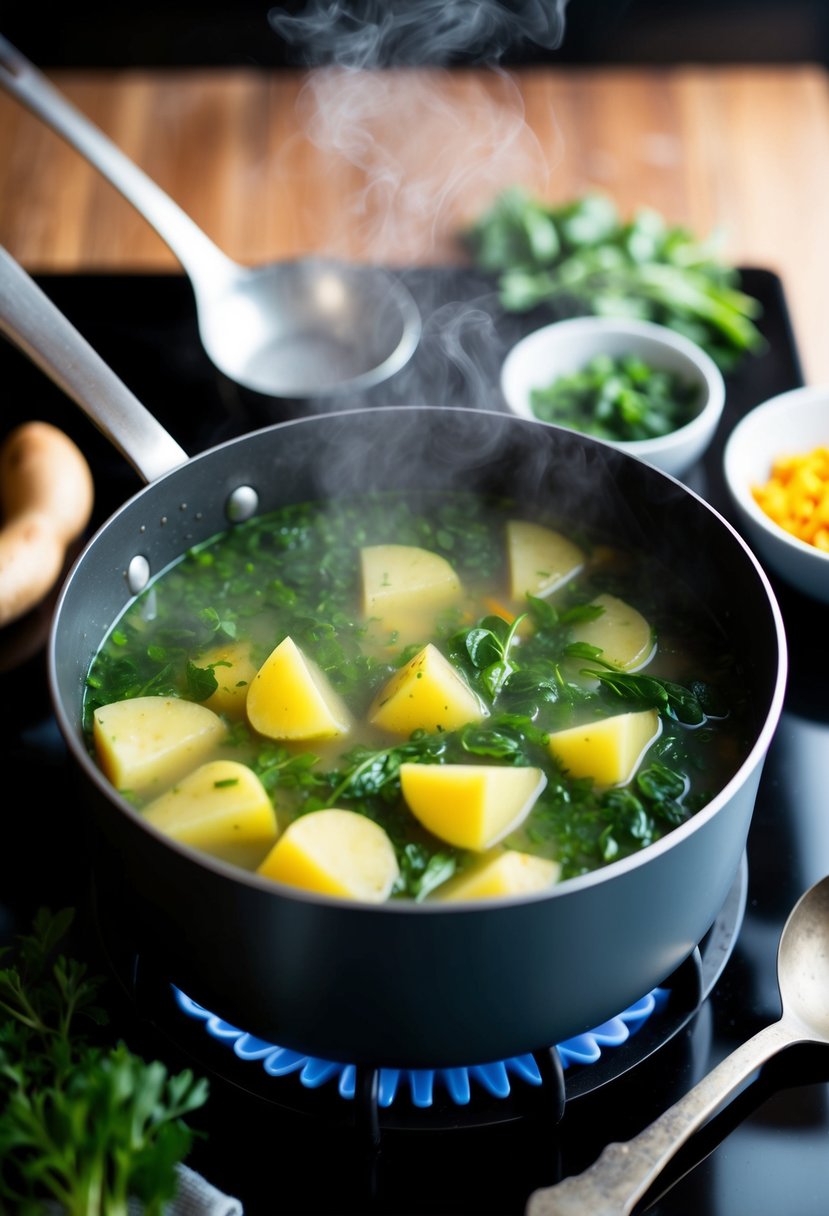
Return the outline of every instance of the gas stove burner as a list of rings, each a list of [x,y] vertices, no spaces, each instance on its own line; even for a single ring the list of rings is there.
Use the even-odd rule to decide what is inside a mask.
[[[385,1109],[391,1106],[403,1087],[407,1088],[412,1104],[419,1108],[429,1108],[434,1104],[436,1087],[441,1087],[456,1106],[469,1105],[473,1082],[495,1099],[507,1099],[511,1092],[511,1080],[535,1086],[543,1085],[544,1078],[536,1056],[528,1053],[501,1061],[465,1067],[430,1069],[379,1068],[377,1104]],[[311,1090],[333,1082],[342,1098],[353,1100],[357,1091],[357,1070],[355,1065],[337,1063],[289,1050],[251,1035],[216,1016],[172,985],[173,993],[179,1008],[188,1016],[202,1021],[208,1034],[229,1046],[240,1060],[260,1062],[267,1076],[278,1077],[296,1074],[301,1084]],[[563,1070],[572,1065],[589,1065],[598,1061],[603,1050],[619,1047],[644,1024],[654,1011],[663,1008],[670,995],[666,989],[657,988],[623,1012],[595,1029],[556,1045]]]
[[[351,1128],[373,1149],[387,1135],[493,1128],[530,1122],[550,1128],[560,1123],[566,1108],[618,1081],[676,1039],[708,999],[733,950],[742,924],[748,889],[748,868],[745,856],[719,915],[701,942],[663,984],[596,1029],[554,1045],[492,1064],[446,1069],[393,1069],[367,1064],[336,1063],[287,1049],[245,1031],[184,993],[150,955],[135,951],[117,917],[96,900],[95,918],[106,959],[148,1032],[163,1036],[169,1047],[184,1053],[188,1067],[198,1067],[229,1090],[262,1100],[280,1111],[330,1127]]]

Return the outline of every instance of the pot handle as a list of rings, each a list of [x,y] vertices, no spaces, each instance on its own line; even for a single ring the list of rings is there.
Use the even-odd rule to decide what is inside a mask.
[[[189,456],[109,367],[80,333],[5,249],[0,245],[0,330],[14,343],[60,388],[75,401],[129,462],[147,483],[185,463]]]

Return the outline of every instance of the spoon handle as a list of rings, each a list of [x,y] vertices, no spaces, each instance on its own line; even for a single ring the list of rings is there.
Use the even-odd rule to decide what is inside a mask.
[[[5,334],[57,385],[75,401],[130,462],[148,483],[188,460],[187,454],[108,366],[86,340],[4,248],[0,245],[0,334]]]
[[[759,1067],[783,1048],[803,1038],[791,1031],[782,1019],[760,1031],[724,1059],[692,1089],[629,1142],[609,1144],[593,1165],[579,1175],[568,1178],[555,1185],[537,1190],[530,1195],[525,1211],[526,1216],[627,1216],[667,1163],[685,1142],[737,1089]]]
[[[0,34],[0,85],[60,135],[95,167],[137,210],[154,228],[178,259],[191,279],[226,281],[238,274],[239,269],[207,236],[183,210],[97,127],[51,84],[47,78]]]

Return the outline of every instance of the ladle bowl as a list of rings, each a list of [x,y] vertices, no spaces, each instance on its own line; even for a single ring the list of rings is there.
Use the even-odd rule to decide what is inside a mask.
[[[177,204],[41,74],[16,48],[0,35],[0,84],[83,155],[149,222],[182,264],[194,291],[200,337],[207,356],[224,375],[245,388],[274,398],[307,398],[366,390],[384,381],[406,365],[419,344],[422,320],[416,303],[398,276],[380,267],[315,256],[249,268],[228,258]]]
[[[829,875],[809,888],[795,904],[783,928],[777,954],[777,976],[782,1005],[781,1017],[735,1049],[690,1091],[629,1142],[609,1144],[595,1163],[582,1173],[531,1193],[524,1216],[627,1216],[685,1141],[761,1066],[785,1048],[797,1044],[829,1045]]]
[[[194,280],[201,340],[211,360],[228,378],[258,393],[278,397],[301,398],[366,390],[384,381],[406,364],[416,348],[420,332],[420,316],[413,299],[397,278],[378,267],[369,268],[319,257],[311,257],[249,269],[240,267],[217,287]]]

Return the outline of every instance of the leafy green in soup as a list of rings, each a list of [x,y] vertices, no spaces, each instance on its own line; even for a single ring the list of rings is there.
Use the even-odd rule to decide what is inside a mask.
[[[463,493],[417,496],[383,493],[348,500],[294,504],[236,527],[198,546],[158,577],[116,623],[88,672],[83,718],[90,751],[110,780],[156,828],[179,842],[279,882],[334,896],[368,901],[497,898],[537,890],[639,851],[693,816],[733,774],[746,753],[739,678],[721,632],[685,586],[652,559],[605,544],[506,502]]]

